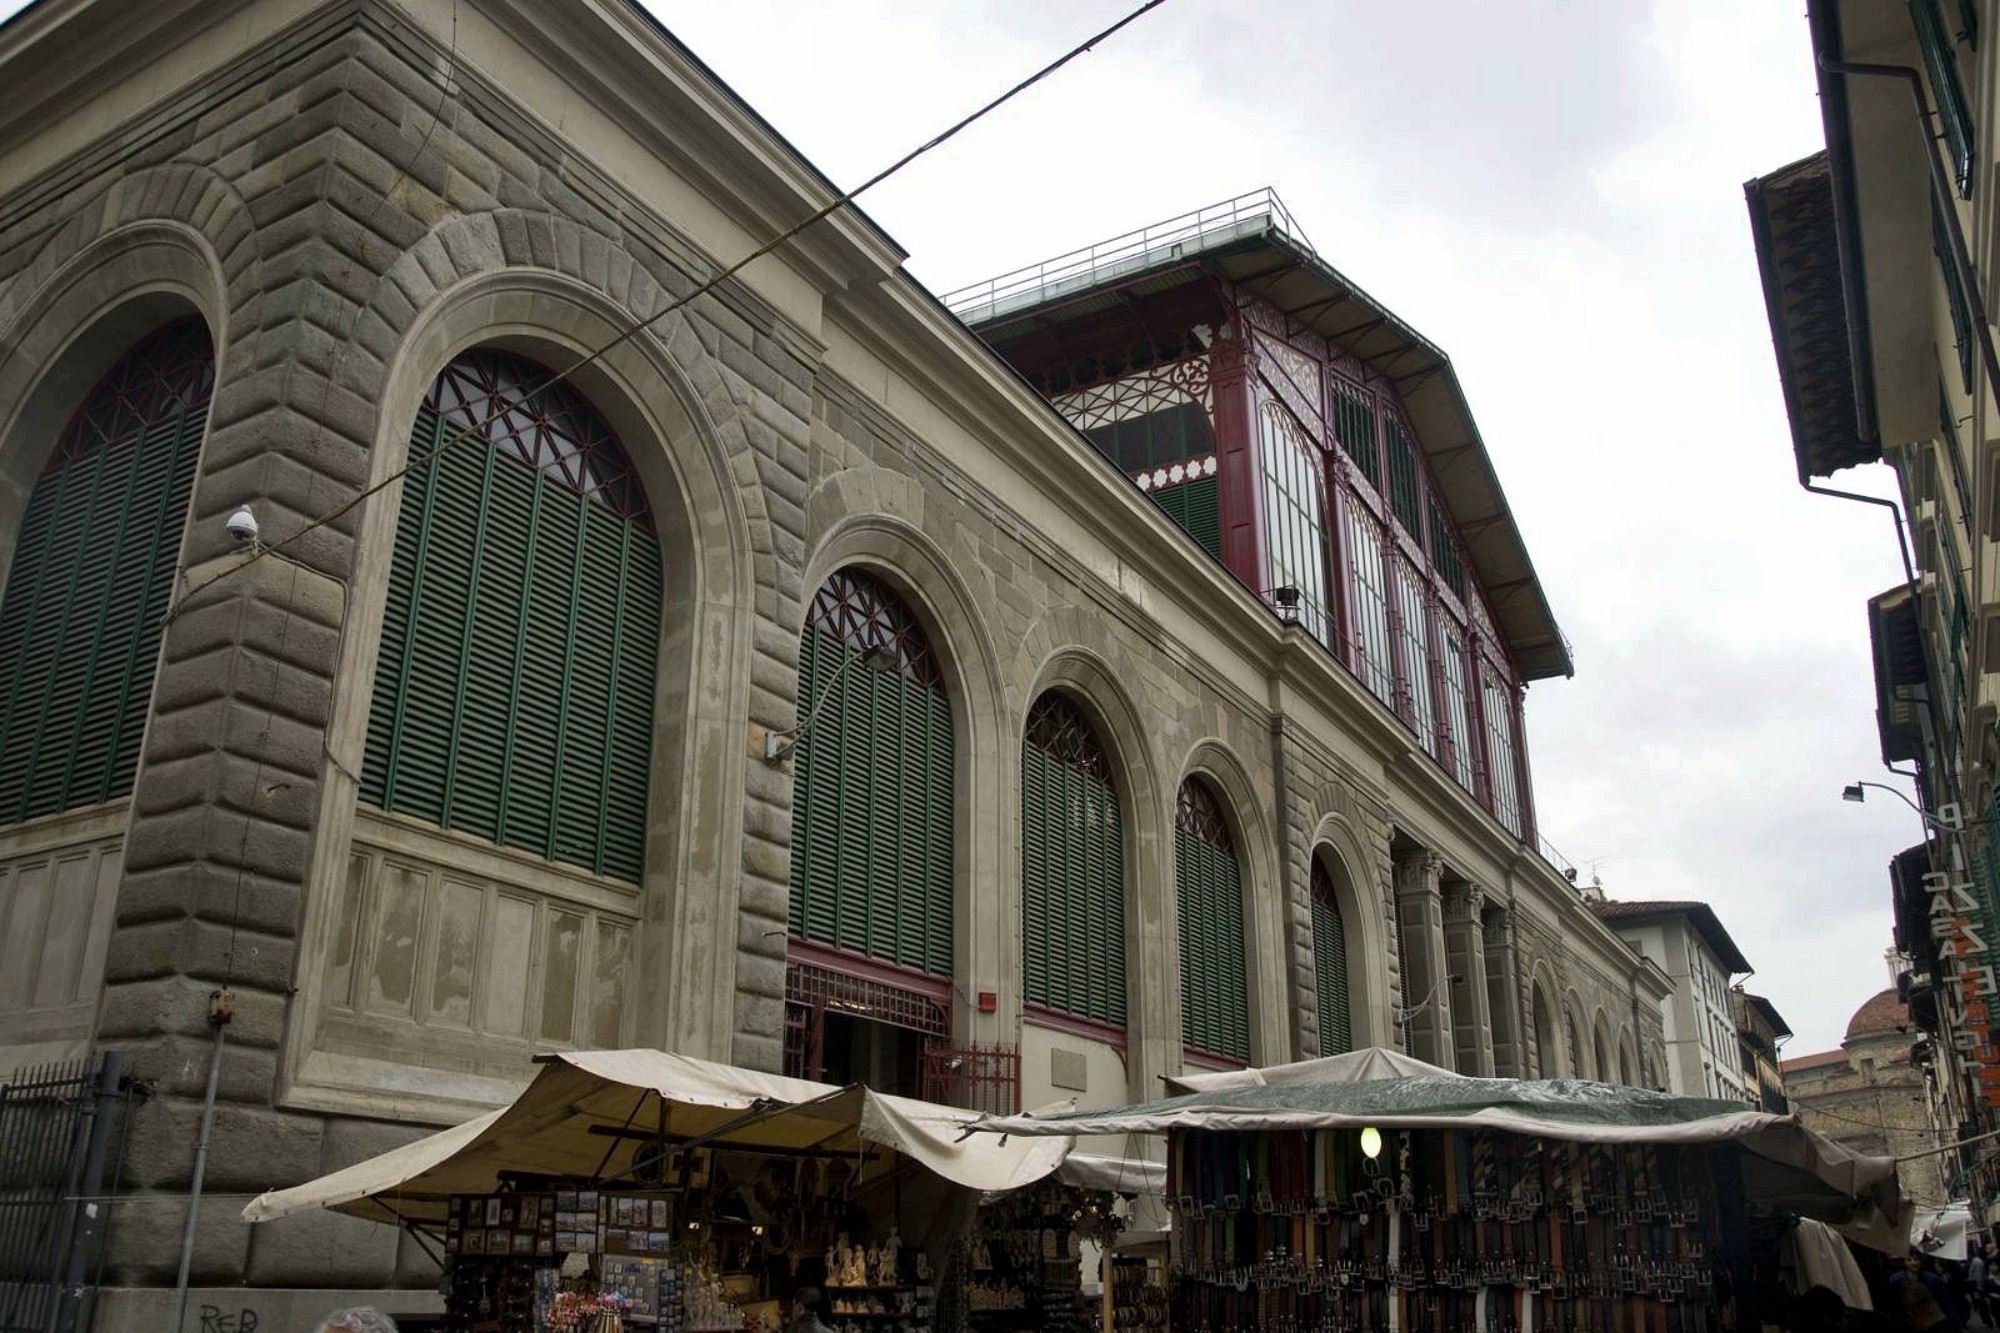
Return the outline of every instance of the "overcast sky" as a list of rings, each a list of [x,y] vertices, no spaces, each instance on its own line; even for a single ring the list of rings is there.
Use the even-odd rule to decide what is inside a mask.
[[[1803,493],[1797,485],[1743,201],[1742,182],[1823,146],[1800,7],[1725,0],[1460,0],[1443,6],[1171,0],[1158,11],[867,197],[864,207],[911,253],[910,270],[937,292],[1270,184],[1322,254],[1452,355],[1577,665],[1577,677],[1531,688],[1527,724],[1541,827],[1552,843],[1619,898],[1703,898],[1713,903],[1795,1033],[1791,1054],[1836,1046],[1853,1009],[1887,983],[1888,857],[1922,837],[1911,811],[1879,791],[1865,807],[1841,802],[1840,787],[1857,778],[1886,781],[1875,737],[1864,601],[1901,578],[1887,512]],[[838,184],[854,184],[1129,7],[1128,0],[963,0],[953,3],[650,0],[663,21]]]
[[[1557,617],[1574,646],[1578,676],[1530,690],[1528,736],[1542,831],[1618,898],[1702,898],[1712,902],[1794,1031],[1793,1055],[1837,1045],[1851,1011],[1887,982],[1888,857],[1922,835],[1910,810],[1880,792],[1861,807],[1838,799],[1852,779],[1886,780],[1876,744],[1864,600],[1901,576],[1885,511],[1805,494],[1797,486],[1743,202],[1741,182],[1822,147],[1804,20],[1797,6],[1710,0],[1458,0],[1428,7],[1342,0],[1167,0],[1166,5],[867,197],[865,209],[909,251],[912,273],[938,293],[1266,185],[1276,188],[1319,252],[1452,355]],[[1132,0],[727,0],[647,0],[664,23],[838,184],[854,184],[1128,9]],[[1839,478],[1849,488],[1886,489],[1880,466]]]

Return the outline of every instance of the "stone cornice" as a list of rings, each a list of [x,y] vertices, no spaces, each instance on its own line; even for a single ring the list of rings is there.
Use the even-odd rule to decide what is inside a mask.
[[[471,0],[551,67],[596,98],[636,140],[730,212],[734,221],[760,240],[777,235],[837,198],[840,192],[698,59],[631,0],[570,0],[558,6],[543,0]],[[897,269],[907,254],[857,208],[847,206],[788,242],[781,255],[788,262],[803,262],[816,282],[830,290],[879,281]],[[738,256],[717,256],[725,264]]]

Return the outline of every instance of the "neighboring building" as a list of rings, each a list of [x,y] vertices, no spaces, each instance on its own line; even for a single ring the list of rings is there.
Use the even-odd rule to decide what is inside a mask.
[[[1746,1098],[1761,1109],[1776,1114],[1785,1114],[1788,1108],[1780,1066],[1780,1045],[1793,1034],[1770,999],[1744,992],[1739,986],[1731,992],[1743,1076],[1746,1084]]]
[[[1709,905],[1698,901],[1639,901],[1593,900],[1594,911],[1635,952],[1656,964],[1672,982],[1672,993],[1662,1001],[1669,1090],[1684,1095],[1756,1101],[1755,1083],[1746,1076],[1739,1046],[1732,978],[1753,971]]]
[[[1827,150],[1747,183],[1746,192],[1800,484],[1849,501],[1866,498],[1815,484],[1854,466],[1888,462],[1901,496],[1894,531],[1908,578],[1870,601],[1884,764],[1915,764],[1916,801],[1925,811],[1927,842],[1897,857],[1892,882],[1908,989],[1919,1027],[1937,1036],[1940,1093],[1960,1138],[1994,1127],[2000,1102],[2000,1045],[1994,1041],[1990,945],[2000,924],[2000,726],[2000,579],[1995,578],[2000,499],[1996,483],[1996,365],[1992,324],[1996,86],[2000,86],[2000,35],[1991,6],[1967,0],[1809,0],[1798,56],[1815,68]],[[1982,1171],[1972,1187],[1991,1203],[2000,1183]]]
[[[642,1045],[978,1104],[1122,1103],[1186,1067],[1279,1062],[1376,1042],[1470,1072],[1654,1080],[1667,979],[1629,951],[1537,850],[1521,691],[1571,664],[1448,360],[1320,260],[1268,195],[1149,234],[1121,263],[966,305],[991,347],[902,271],[902,251],[850,207],[705,293],[695,285],[836,199],[834,188],[634,3],[350,0],[40,0],[0,32],[0,553],[0,1068],[117,1046],[155,1091],[133,1118],[100,1333],[166,1327],[212,1050],[222,1099],[194,1254],[195,1303],[306,1327],[299,1289],[354,1288],[399,1311],[434,1303],[430,1260],[390,1229],[327,1213],[244,1229],[240,1196],[332,1170],[509,1099],[549,1047]],[[246,504],[263,529],[247,550],[224,521]],[[208,1021],[220,988],[234,1000],[219,1048]]]
[[[1805,1125],[1861,1153],[1900,1158],[1897,1177],[1904,1191],[1920,1203],[1941,1204],[1953,1197],[1964,1197],[1962,1188],[1952,1188],[1945,1154],[1926,1155],[1951,1139],[1934,1082],[1931,1045],[1912,1021],[1895,988],[1871,996],[1852,1016],[1839,1049],[1785,1059],[1781,1065],[1784,1093]]]

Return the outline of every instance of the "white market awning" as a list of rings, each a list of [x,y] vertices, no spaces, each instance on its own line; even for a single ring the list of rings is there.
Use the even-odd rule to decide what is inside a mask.
[[[1012,1190],[1046,1176],[1068,1156],[1069,1140],[968,1137],[962,1131],[970,1112],[911,1099],[740,1069],[666,1052],[638,1049],[555,1054],[512,1105],[298,1186],[262,1193],[245,1207],[242,1217],[253,1224],[325,1207],[378,1221],[442,1220],[451,1195],[493,1193],[505,1171],[599,1180],[629,1172],[636,1151],[664,1140],[670,1145],[700,1138],[717,1150],[866,1154],[883,1148],[903,1156],[953,1184],[980,1191]]]

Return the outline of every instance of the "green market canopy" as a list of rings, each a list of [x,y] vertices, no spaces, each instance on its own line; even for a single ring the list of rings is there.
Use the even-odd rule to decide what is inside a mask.
[[[981,1118],[967,1129],[1010,1136],[1063,1137],[1205,1131],[1258,1132],[1330,1129],[1487,1129],[1550,1139],[1591,1143],[1732,1144],[1742,1150],[1745,1185],[1753,1203],[1763,1208],[1821,1220],[1874,1247],[1898,1253],[1907,1245],[1909,1207],[1899,1191],[1893,1159],[1860,1155],[1806,1128],[1797,1117],[1756,1111],[1736,1102],[1678,1096],[1578,1079],[1527,1080],[1462,1076],[1387,1050],[1371,1049],[1287,1066],[1187,1076],[1169,1082],[1180,1094],[1123,1107]]]

